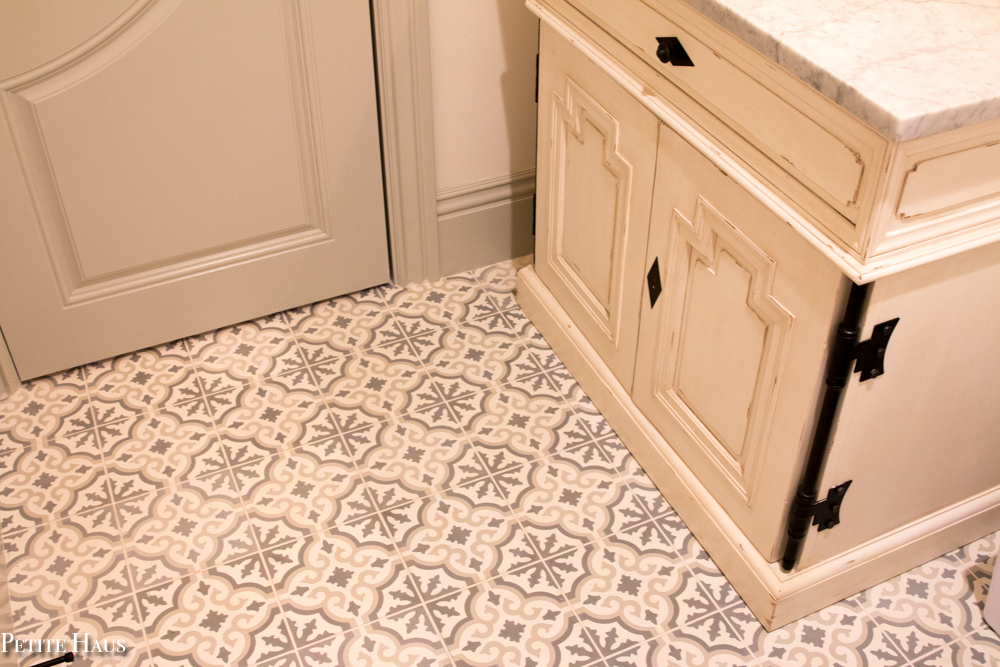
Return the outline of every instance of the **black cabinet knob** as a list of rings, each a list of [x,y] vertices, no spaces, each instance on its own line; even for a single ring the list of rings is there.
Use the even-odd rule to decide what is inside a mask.
[[[656,54],[660,61],[666,64],[670,64],[676,66],[694,66],[694,64],[681,44],[678,38],[674,37],[657,37],[658,45]]]

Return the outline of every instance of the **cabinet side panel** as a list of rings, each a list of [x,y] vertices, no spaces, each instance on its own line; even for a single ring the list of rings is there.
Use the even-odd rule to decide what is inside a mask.
[[[853,482],[842,507],[841,524],[834,530],[811,534],[803,550],[802,567],[807,567],[955,505],[1000,487],[1000,386],[1000,244],[993,244],[883,279],[875,283],[861,339],[869,339],[875,324],[900,317],[887,347],[883,376],[861,383],[855,373],[849,381],[820,492],[849,479]]]

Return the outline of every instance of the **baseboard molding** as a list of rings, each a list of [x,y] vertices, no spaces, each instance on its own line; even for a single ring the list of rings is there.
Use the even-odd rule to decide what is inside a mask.
[[[767,630],[773,630],[992,532],[1000,522],[1000,487],[894,531],[837,557],[803,570],[786,573],[761,555],[634,403],[611,371],[530,266],[519,271],[517,281],[517,301],[654,482]]]
[[[439,218],[465,213],[479,207],[500,202],[517,200],[532,196],[535,188],[535,170],[531,169],[496,178],[485,180],[452,188],[440,190],[437,194],[437,213]]]
[[[440,264],[443,275],[450,275],[532,253],[534,243],[532,229],[533,215],[534,169],[498,178],[438,192],[438,235]]]

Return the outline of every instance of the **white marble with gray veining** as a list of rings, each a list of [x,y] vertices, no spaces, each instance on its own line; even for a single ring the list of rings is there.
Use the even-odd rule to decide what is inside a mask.
[[[887,137],[900,142],[1000,117],[1000,0],[683,0]]]

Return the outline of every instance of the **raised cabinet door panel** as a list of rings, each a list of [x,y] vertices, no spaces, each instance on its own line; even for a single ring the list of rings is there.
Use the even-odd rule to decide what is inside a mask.
[[[538,190],[535,264],[539,276],[557,298],[625,387],[631,387],[637,338],[645,246],[647,238],[659,121],[646,109],[557,34],[543,24],[541,38],[542,61],[548,64],[540,73],[539,94]]]
[[[660,134],[646,269],[657,259],[664,291],[652,308],[644,294],[633,398],[670,444],[733,517],[762,554],[776,559],[782,535],[785,506],[792,496],[819,391],[826,348],[844,280],[834,266],[674,132],[663,125]]]

